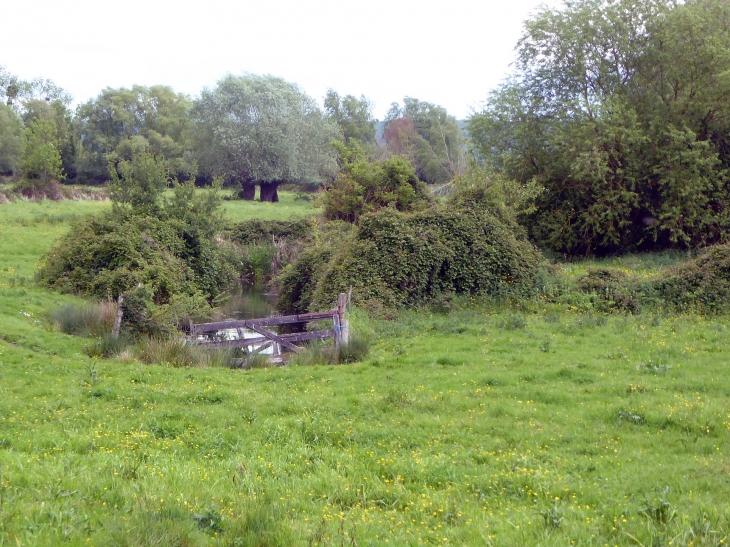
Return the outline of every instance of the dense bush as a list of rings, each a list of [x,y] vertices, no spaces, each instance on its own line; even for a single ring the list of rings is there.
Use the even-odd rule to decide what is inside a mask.
[[[67,292],[84,294],[102,299],[115,299],[124,294],[124,328],[131,333],[161,334],[191,318],[204,316],[237,274],[231,254],[221,243],[215,241],[218,199],[214,193],[196,194],[192,184],[176,185],[173,196],[166,200],[160,197],[168,182],[163,161],[152,156],[143,155],[116,167],[120,174],[112,171],[112,210],[101,216],[82,220],[49,252],[39,270],[39,281],[46,286]]]
[[[557,252],[574,255],[601,254],[672,248],[695,248],[710,244],[727,243],[730,232],[730,132],[728,72],[730,68],[730,4],[725,0],[695,0],[684,2],[606,2],[577,0],[555,8],[542,7],[525,23],[523,35],[516,47],[515,74],[489,96],[483,111],[467,121],[472,146],[478,157],[520,183],[535,179],[545,188],[527,225],[533,240]]]
[[[725,244],[710,248],[696,258],[673,268],[661,279],[656,282],[654,288],[657,293],[663,300],[666,307],[678,311],[696,311],[704,313],[720,313],[730,311],[730,245]]]
[[[237,243],[244,245],[269,241],[273,238],[284,239],[299,239],[305,237],[310,229],[310,224],[309,220],[299,219],[286,221],[272,220],[252,219],[238,223],[227,231],[227,236]]]
[[[307,220],[297,220],[287,221],[252,219],[237,224],[226,232],[226,236],[238,246],[237,253],[242,277],[249,282],[258,285],[266,283],[284,267],[291,262],[301,253],[304,240],[312,230],[312,224]]]
[[[608,312],[639,313],[641,309],[641,292],[635,281],[625,272],[611,268],[591,268],[585,275],[578,279],[577,290],[588,295],[595,311]]]
[[[399,211],[413,211],[428,207],[431,202],[430,195],[424,183],[419,180],[412,166],[406,159],[396,156],[391,157],[381,162],[366,160],[356,145],[352,148],[341,147],[342,168],[334,182],[321,197],[326,219],[358,222],[362,215],[384,208],[393,208]]]
[[[354,301],[374,312],[385,312],[389,309],[422,304],[443,293],[489,294],[495,296],[526,296],[534,290],[536,276],[543,265],[542,256],[527,242],[485,208],[474,207],[435,206],[427,210],[415,213],[402,213],[389,208],[364,216],[353,233],[343,235],[335,245],[320,245],[309,248],[296,262],[286,269],[280,279],[281,295],[278,306],[284,311],[305,311],[331,308],[338,293],[353,287]]]

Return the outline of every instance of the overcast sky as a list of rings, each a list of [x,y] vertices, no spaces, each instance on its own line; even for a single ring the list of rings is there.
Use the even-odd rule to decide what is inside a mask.
[[[459,118],[465,118],[507,74],[524,21],[543,4],[558,6],[560,0],[451,0],[431,3],[413,0],[261,0],[126,0],[118,3],[101,0],[19,0],[2,5],[3,30],[0,34],[0,64],[24,79],[47,77],[73,94],[76,105],[96,96],[105,87],[164,84],[195,97],[203,87],[212,87],[224,74],[249,72],[279,76],[297,84],[320,102],[329,87],[344,94],[365,95],[374,103],[375,116],[382,119],[391,102],[410,96],[440,105]]]

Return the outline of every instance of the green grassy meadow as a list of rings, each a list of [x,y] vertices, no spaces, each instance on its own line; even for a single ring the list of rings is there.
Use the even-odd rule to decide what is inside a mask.
[[[175,368],[87,357],[83,348],[93,340],[59,333],[48,319],[51,309],[80,299],[33,287],[33,275],[42,256],[75,219],[110,207],[106,202],[18,202],[0,206],[0,546],[55,545],[273,546],[278,545],[611,545],[673,546],[726,545],[730,531],[730,378],[728,374],[729,317],[591,315],[535,305],[530,312],[496,309],[479,300],[461,299],[449,315],[406,310],[395,321],[375,321],[354,309],[352,327],[371,339],[371,353],[365,362],[348,365],[236,370],[217,368]],[[225,202],[225,214],[231,220],[304,216],[316,212],[309,203],[284,192],[280,204]],[[626,258],[618,265],[648,274],[678,259],[672,256]],[[585,264],[563,265],[569,275],[584,270]]]

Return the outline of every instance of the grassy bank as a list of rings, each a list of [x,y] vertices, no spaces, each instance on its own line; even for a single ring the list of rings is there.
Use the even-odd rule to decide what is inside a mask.
[[[278,368],[244,371],[213,368],[171,368],[88,358],[82,348],[92,340],[57,333],[49,323],[47,311],[75,299],[31,287],[37,262],[74,215],[90,214],[107,203],[15,203],[0,208],[0,545],[597,545],[724,545],[730,532],[730,445],[730,381],[727,375],[728,318],[584,315],[545,308],[530,314],[488,308],[477,301],[461,301],[450,315],[406,312],[393,322],[371,321],[356,313],[352,325],[373,339],[368,361],[352,365]],[[277,205],[228,202],[226,207],[265,207],[226,214],[240,219]]]

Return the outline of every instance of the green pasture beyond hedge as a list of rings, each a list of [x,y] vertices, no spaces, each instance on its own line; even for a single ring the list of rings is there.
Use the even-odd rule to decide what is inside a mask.
[[[74,219],[109,206],[100,202],[18,203],[0,205],[0,545],[583,545],[725,545],[730,529],[730,391],[727,316],[587,314],[533,302],[527,311],[490,308],[478,300],[455,300],[451,314],[405,311],[392,321],[371,321],[355,309],[352,326],[372,338],[368,361],[351,365],[242,370],[164,367],[86,357],[82,348],[92,340],[57,333],[47,319],[50,309],[79,299],[35,287],[32,281],[39,259]],[[237,220],[264,213],[274,219],[276,205],[228,202],[227,213]],[[660,259],[632,257],[612,266],[646,273],[667,267]],[[292,199],[286,216],[310,214],[310,205]],[[586,265],[565,265],[567,274],[581,276]]]

